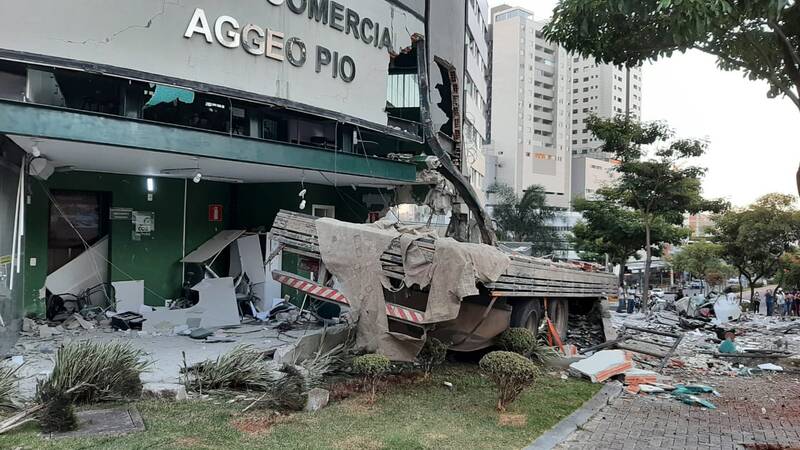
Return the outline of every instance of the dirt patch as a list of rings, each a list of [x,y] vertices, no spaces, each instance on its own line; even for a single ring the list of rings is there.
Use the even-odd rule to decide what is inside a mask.
[[[359,393],[342,403],[342,409],[348,414],[355,416],[365,416],[375,414],[381,409],[370,401],[368,394]]]
[[[501,414],[498,419],[498,425],[502,427],[521,428],[527,426],[527,416],[519,414]]]
[[[330,398],[331,402],[337,402],[367,392],[369,389],[362,378],[358,377],[354,377],[341,380],[331,384],[327,388],[330,392]],[[392,387],[397,386],[412,385],[429,380],[420,372],[408,372],[406,373],[388,375],[378,382],[377,387],[378,392],[384,392]]]
[[[230,424],[236,429],[242,433],[251,436],[262,436],[269,433],[273,426],[280,424],[287,423],[293,420],[291,416],[282,415],[275,412],[259,413],[231,419]]]

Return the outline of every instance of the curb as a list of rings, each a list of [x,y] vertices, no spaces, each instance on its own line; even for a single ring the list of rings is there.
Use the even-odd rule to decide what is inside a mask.
[[[575,431],[599,411],[622,393],[622,384],[615,381],[606,384],[595,396],[588,400],[578,409],[565,418],[530,444],[523,450],[548,450],[552,449],[564,441]]]

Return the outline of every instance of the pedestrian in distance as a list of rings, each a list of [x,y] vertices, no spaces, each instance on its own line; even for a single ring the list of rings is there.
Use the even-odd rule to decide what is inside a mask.
[[[773,306],[774,298],[773,294],[771,290],[767,290],[765,296],[765,300],[767,312],[767,316],[772,316],[773,314]]]
[[[761,301],[760,294],[759,292],[756,292],[751,300],[751,304],[752,310],[755,314],[759,313]]]
[[[778,314],[781,318],[781,320],[785,320],[785,316],[788,311],[786,307],[786,297],[782,289],[778,288],[775,293],[775,306],[777,309]]]

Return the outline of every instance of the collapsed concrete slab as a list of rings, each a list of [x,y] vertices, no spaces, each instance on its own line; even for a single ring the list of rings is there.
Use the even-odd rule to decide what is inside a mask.
[[[587,377],[593,382],[602,382],[614,376],[622,374],[629,370],[633,369],[633,362],[631,353],[621,350],[603,350],[585,359],[570,364],[571,369],[578,372]]]

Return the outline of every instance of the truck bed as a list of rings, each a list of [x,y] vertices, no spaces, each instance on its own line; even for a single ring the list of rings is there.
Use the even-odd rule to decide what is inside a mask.
[[[598,298],[613,293],[617,282],[616,276],[607,273],[586,271],[567,263],[560,263],[541,258],[530,257],[516,254],[508,254],[511,264],[497,282],[484,284],[493,297],[506,297],[510,300],[520,297]],[[317,260],[321,260],[315,222],[319,218],[299,213],[281,210],[278,214],[270,231],[272,238],[283,246],[283,250]],[[383,254],[381,258],[383,272],[387,277],[402,280],[405,276],[403,270],[402,259],[399,242],[395,240]],[[432,262],[436,247],[435,239],[422,238],[415,241],[428,260]]]

